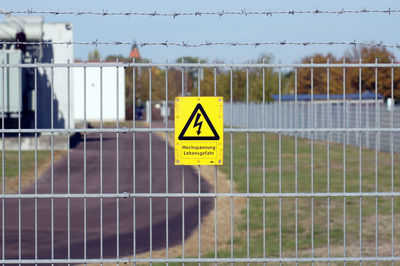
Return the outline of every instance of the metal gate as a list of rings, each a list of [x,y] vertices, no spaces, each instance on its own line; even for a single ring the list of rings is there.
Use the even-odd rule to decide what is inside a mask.
[[[37,114],[31,128],[21,128],[21,111],[18,115],[17,128],[5,127],[6,111],[2,112],[2,160],[1,264],[174,263],[362,263],[399,262],[400,227],[396,220],[399,215],[399,155],[392,149],[400,130],[393,107],[387,113],[388,127],[379,126],[378,105],[379,72],[389,73],[390,99],[394,100],[394,72],[400,68],[398,63],[282,64],[253,64],[126,63],[58,63],[0,64],[2,78],[2,96],[5,90],[4,74],[9,69],[31,69],[34,74],[34,95],[38,95],[37,78],[47,68],[52,82],[57,71],[66,77],[67,116],[64,121],[71,121],[72,105],[71,71],[75,68],[83,69],[83,101],[84,119],[81,127],[73,127],[67,122],[65,128],[56,128],[54,121],[60,117],[54,110],[58,95],[54,95],[54,85],[50,86],[51,127],[39,127]],[[164,114],[164,120],[153,121],[151,113],[145,115],[150,123],[120,121],[119,78],[115,87],[115,121],[103,122],[104,106],[112,104],[104,96],[103,69],[107,67],[114,67],[117,78],[120,71],[132,71],[132,112],[135,113],[139,93],[149,101],[171,101],[177,96],[219,96],[225,94],[225,122],[224,167],[193,166],[180,167],[173,165],[173,117]],[[368,103],[375,108],[373,124],[367,127],[362,122],[364,108],[362,74],[367,68],[374,76],[374,101]],[[298,71],[309,70],[309,109],[303,109],[298,96]],[[353,108],[348,108],[346,96],[346,71],[357,70],[359,81],[356,88],[359,99],[352,99]],[[87,72],[88,68],[99,68],[99,99],[87,93]],[[315,98],[314,71],[324,72],[327,77],[323,104]],[[341,100],[331,94],[330,87],[335,80],[329,79],[332,69],[340,69],[343,76]],[[268,125],[270,94],[265,88],[271,81],[278,94],[275,102],[276,122],[274,127]],[[88,103],[97,100],[100,120],[89,124],[86,117]],[[293,96],[292,112],[283,112],[283,90]],[[293,73],[292,91],[282,87],[282,71]],[[343,123],[333,125],[332,105],[341,107]],[[49,153],[39,150],[37,142],[46,137],[49,141]],[[67,136],[66,153],[57,151],[55,142],[63,142],[62,136]],[[189,92],[186,80],[189,71],[198,78]],[[390,151],[380,151],[378,138],[389,142]],[[145,73],[148,82],[144,88],[138,82],[138,73]],[[25,151],[22,145],[28,138],[33,144],[33,152]],[[80,133],[81,141],[71,149],[71,137]],[[180,84],[171,82],[172,72],[180,73]],[[296,118],[298,114],[309,117],[306,125]],[[321,103],[326,106],[323,116],[316,110]],[[6,148],[15,141],[18,148],[13,152]],[[367,147],[364,142],[366,135],[374,136]],[[346,122],[347,114],[354,118],[351,126]],[[251,111],[255,101],[260,105],[258,111]],[[278,78],[273,80],[265,73],[272,73]],[[245,76],[240,84],[238,71]],[[164,104],[165,113],[169,115],[168,104]],[[316,123],[317,119],[325,122],[323,127]],[[156,79],[156,71],[164,73]],[[239,110],[234,103],[242,102]],[[258,125],[249,123],[258,119]],[[340,136],[341,142],[331,136]]]

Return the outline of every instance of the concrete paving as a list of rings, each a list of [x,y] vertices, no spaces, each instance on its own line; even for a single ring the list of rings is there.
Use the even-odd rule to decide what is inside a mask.
[[[21,259],[35,259],[35,211],[37,211],[37,258],[42,259],[68,259],[68,199],[54,199],[54,212],[51,213],[51,199],[37,199],[37,209],[35,209],[35,199],[21,199]],[[84,199],[70,199],[70,258],[79,259],[86,257],[90,259],[101,258],[100,236],[103,232],[103,257],[108,258],[117,257],[117,200],[103,198],[102,228],[100,222],[100,198],[87,198],[86,238],[84,228]],[[134,211],[132,198],[119,199],[119,257],[132,256],[134,248],[132,239],[136,236],[136,253],[147,252],[150,248],[150,200],[145,198],[136,198],[136,207]],[[5,223],[5,259],[19,259],[19,227],[18,222],[19,206],[18,199],[5,199],[5,217],[0,217]],[[119,135],[119,192],[133,192],[133,135],[128,133]],[[104,133],[103,138],[103,193],[117,193],[116,133]],[[148,193],[150,184],[149,143],[149,133],[136,133],[136,184],[135,188],[137,193]],[[86,187],[87,193],[100,193],[100,137],[98,133],[87,134]],[[166,191],[166,163],[165,142],[155,134],[152,134],[152,193],[162,193]],[[152,244],[153,250],[164,248],[166,244],[166,198],[153,198],[152,203]],[[70,193],[84,193],[84,145],[82,141],[70,154],[71,161],[70,170]],[[182,238],[182,198],[170,198],[168,207],[169,235],[169,246],[180,244]],[[53,185],[55,193],[67,193],[68,167],[66,156],[54,165]],[[173,192],[182,192],[182,167],[178,167],[173,164],[173,150],[168,147],[168,191]],[[198,198],[186,198],[185,203],[185,235],[187,238],[198,225]],[[184,167],[185,192],[198,192],[198,176],[191,167]],[[38,193],[51,193],[51,168],[38,181]],[[202,216],[212,209],[212,199],[201,199]],[[210,191],[210,186],[206,181],[201,180],[201,192]],[[21,193],[34,193],[34,184]],[[133,231],[134,214],[136,218],[136,235]],[[53,231],[51,221],[54,216]],[[3,237],[0,229],[0,240]],[[52,231],[54,234],[52,245]]]

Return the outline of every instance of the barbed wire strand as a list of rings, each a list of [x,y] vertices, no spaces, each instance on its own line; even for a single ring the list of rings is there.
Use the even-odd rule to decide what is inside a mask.
[[[193,16],[197,17],[206,16],[216,16],[220,17],[237,15],[242,16],[267,16],[271,17],[274,15],[290,15],[313,14],[315,15],[322,14],[341,15],[346,14],[378,14],[378,13],[390,15],[396,13],[400,13],[400,9],[394,9],[390,8],[384,9],[369,9],[363,8],[359,9],[349,10],[343,8],[338,10],[323,10],[319,9],[305,10],[285,10],[281,11],[277,10],[263,11],[248,11],[245,9],[238,11],[227,11],[223,10],[219,11],[205,11],[183,12],[159,12],[155,11],[151,12],[123,11],[110,11],[106,10],[98,11],[77,11],[39,10],[28,9],[26,10],[0,10],[0,14],[7,15],[55,15],[73,15],[80,16],[84,15],[103,16],[138,16],[161,17],[169,17],[176,18],[182,16]]]
[[[344,41],[311,42],[288,41],[252,42],[210,42],[208,41],[196,43],[190,43],[185,41],[179,42],[171,42],[167,41],[161,42],[140,42],[132,41],[134,42],[111,41],[97,41],[99,40],[85,42],[73,41],[54,42],[48,41],[33,41],[31,42],[27,41],[21,42],[23,41],[0,41],[0,44],[5,45],[36,45],[40,46],[61,45],[92,45],[96,46],[103,45],[133,45],[135,44],[141,47],[152,46],[177,47],[195,48],[211,46],[229,46],[233,47],[246,46],[255,46],[253,47],[272,45],[285,46],[308,46],[325,45],[330,46],[337,45],[360,46],[395,48],[400,48],[400,44],[386,44],[382,42],[364,42],[352,41],[348,42]]]

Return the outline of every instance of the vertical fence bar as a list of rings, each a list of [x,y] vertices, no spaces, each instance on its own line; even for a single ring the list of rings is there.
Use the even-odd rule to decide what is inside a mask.
[[[362,108],[361,109],[362,102],[362,69],[360,66],[359,71],[359,110],[359,129],[360,127],[359,136],[359,188],[359,192],[362,193],[362,139],[361,130]],[[362,196],[360,196],[359,199],[359,255],[361,259],[362,256]],[[359,64],[361,65],[362,61],[361,57],[359,60]],[[362,265],[362,261],[360,260],[360,266]]]
[[[117,102],[117,108],[116,106],[117,112],[117,131],[119,128],[119,67],[118,65],[116,70],[117,88],[116,92]],[[119,247],[120,249],[119,237],[120,239],[119,232],[119,213],[120,215],[119,208],[119,198],[117,198],[117,258],[119,258],[120,254]],[[119,193],[119,179],[120,181],[119,174],[119,132],[117,132],[117,193]],[[118,57],[117,59],[117,64],[118,62]]]
[[[136,67],[132,67],[132,107],[133,117],[132,126],[135,130],[136,126]],[[136,132],[132,132],[132,155],[133,181],[132,188],[133,194],[136,194]],[[133,229],[133,234],[132,238],[133,240],[133,244],[132,246],[133,248],[132,253],[133,251],[133,256],[136,260],[136,199],[137,198],[133,197],[133,207],[132,211]],[[133,65],[135,64],[135,58],[133,58],[132,61]],[[168,236],[166,239],[166,243],[168,244]],[[167,217],[167,224],[168,222],[168,215]],[[167,227],[167,234],[168,232],[168,225]],[[167,255],[168,253],[168,248],[167,250]],[[136,265],[136,262],[133,264]]]
[[[117,259],[119,259],[120,255],[120,239],[119,222],[120,216],[119,218],[120,213],[119,208],[120,204],[119,203],[119,197],[117,197],[116,202],[116,229],[117,233],[116,237],[117,247],[116,245],[117,251]],[[116,69],[116,125],[117,131],[119,128],[119,66],[117,66]],[[117,132],[116,137],[116,192],[119,193],[119,183],[120,179],[119,174],[119,132]],[[116,61],[118,64],[118,59]],[[119,263],[116,264],[119,265]]]
[[[347,126],[347,110],[346,105],[347,107],[346,98],[346,69],[347,68],[343,67],[343,126],[346,130]],[[347,137],[346,131],[343,131],[343,192],[346,193],[346,149]],[[343,199],[343,244],[344,246],[343,253],[344,259],[346,256],[346,196],[344,196]],[[347,63],[346,62],[344,58],[343,60],[343,64]],[[344,266],[346,264],[345,260],[344,262]]]
[[[275,121],[274,120],[275,124],[275,128],[279,128],[278,124],[279,116],[280,115],[279,112],[275,112],[275,119],[274,117]],[[280,105],[275,102],[274,103],[275,107],[275,110],[277,105],[278,105],[278,109],[278,111],[280,107],[279,106]]]
[[[314,75],[313,69],[311,66],[311,100],[310,111],[311,109],[310,116],[310,125],[312,130],[311,133],[311,193],[314,193],[314,133],[315,135],[314,128],[314,79],[313,81]],[[311,246],[312,258],[314,258],[314,198],[315,197],[311,196]],[[313,64],[313,59],[311,59],[311,64]],[[312,265],[314,265],[314,261],[312,261]]]
[[[166,129],[165,136],[165,144],[166,160],[165,164],[166,170],[166,177],[165,175],[166,181],[166,194],[168,194],[169,188],[168,189],[169,184],[168,173],[168,155],[169,157],[168,148],[168,142],[169,138],[168,127],[168,117],[169,113],[168,112],[169,108],[168,101],[168,65],[165,69],[165,131]],[[168,244],[169,239],[169,235],[168,229],[169,231],[168,214],[168,197],[166,197],[166,258],[170,257],[169,256],[169,242]]]
[[[377,104],[377,110],[378,110],[377,114],[377,118],[378,128],[381,128],[381,111],[380,104]],[[381,149],[381,134],[379,130],[377,133],[378,134],[377,138],[378,146],[378,151],[382,150]]]
[[[327,105],[321,103],[320,105],[319,103],[319,105],[321,109],[321,113],[319,121],[320,125],[319,127],[322,128],[327,128],[327,125],[324,123],[327,123],[327,121],[324,121],[324,117],[326,117],[325,115],[326,111],[325,111],[327,107]],[[324,135],[323,137],[324,133],[322,132],[321,131],[319,138],[319,140],[324,140]]]
[[[282,193],[282,129],[281,131],[282,125],[281,105],[282,103],[282,88],[281,71],[281,67],[279,67],[278,78],[279,101],[279,115],[278,126],[280,130],[279,133],[279,142],[278,146],[279,152],[278,157],[279,155],[279,193]],[[282,198],[283,197],[279,196],[279,258],[282,259]],[[280,261],[280,265],[282,265],[282,261]]]
[[[199,196],[198,201],[198,257],[201,258],[201,199]],[[198,86],[198,95],[200,98],[201,92],[201,74],[203,70],[202,68],[198,67],[198,78],[197,82]],[[199,164],[198,169],[198,192],[200,195],[201,191],[201,167]],[[200,64],[200,58],[198,61],[198,64]],[[202,264],[200,263],[199,263],[199,266]]]
[[[297,131],[296,130],[295,137],[295,192],[297,195],[298,191],[298,135],[299,135]],[[295,201],[295,252],[296,260],[298,257],[298,197],[296,194]],[[295,77],[294,75],[295,93],[295,115],[297,115],[298,99],[298,86],[297,82],[298,76],[298,70],[296,67],[294,70]],[[295,128],[297,129],[298,125],[297,124],[297,119],[295,119]],[[296,261],[296,266],[298,265],[298,261]]]
[[[265,163],[266,159],[265,142],[266,136],[265,132],[263,132],[262,137],[262,177],[263,181],[262,182],[263,186],[262,191],[264,195],[265,193],[266,179],[266,167]],[[262,71],[262,126],[265,130],[266,126],[265,119],[266,119],[265,112],[266,112],[265,105],[265,69],[263,66]],[[265,195],[262,200],[263,204],[263,254],[263,258],[267,257],[266,256],[266,219],[265,206],[266,202]],[[264,58],[263,60],[263,65],[264,63]],[[265,262],[264,265],[266,264]]]
[[[104,193],[103,192],[103,131],[102,133],[103,125],[103,67],[101,59],[100,61],[101,65],[100,66],[100,174],[100,194]],[[101,261],[103,258],[103,199],[101,196],[100,201],[100,255]],[[103,265],[103,262],[100,264]]]
[[[86,103],[87,99],[87,69],[88,68],[84,67],[84,81],[83,79],[84,85],[84,104],[83,108],[84,122],[83,128],[84,126],[83,143],[83,155],[84,159],[83,166],[84,167],[83,172],[83,188],[84,194],[86,194],[86,190],[87,168],[87,132],[86,133],[87,125],[86,115],[87,105]],[[86,196],[83,200],[83,210],[84,214],[83,216],[84,224],[83,222],[84,238],[84,253],[84,258],[86,261],[87,257],[87,199]]]
[[[231,197],[230,200],[230,210],[231,218],[230,216],[231,236],[230,242],[231,250],[231,258],[233,258],[234,254],[234,231],[233,202],[233,197]],[[231,131],[230,134],[230,180],[231,184],[230,188],[230,192],[233,193],[233,176],[234,172],[233,165],[233,132]],[[230,122],[231,120],[230,126],[231,130],[233,129],[233,69],[231,66],[230,71]],[[231,266],[233,266],[233,262],[232,261]]]
[[[35,144],[35,171],[34,190],[35,196],[37,195],[38,189],[37,191],[38,179],[38,133],[36,132],[37,128],[37,113],[38,107],[37,103],[38,97],[37,98],[38,93],[37,84],[37,67],[35,67],[34,70],[34,92],[35,98],[34,102],[35,102],[34,106],[35,110],[34,109],[34,114]],[[38,256],[38,234],[37,226],[38,214],[37,216],[38,202],[36,197],[35,198],[35,205],[34,207],[35,211],[35,215],[34,219],[35,227],[34,231],[35,237],[34,235],[35,243],[35,260],[37,260]],[[37,59],[34,60],[35,66],[37,63]]]
[[[181,200],[182,204],[182,258],[185,258],[185,200],[183,196]],[[184,60],[183,57],[181,62],[182,64],[181,72],[182,76],[181,82],[182,92],[182,96],[186,96],[185,83],[185,73],[184,64]],[[181,184],[182,188],[182,193],[183,195],[185,191],[184,182],[184,166],[182,166]],[[181,264],[184,265],[184,263]]]
[[[18,88],[18,94],[17,92],[18,98],[18,149],[18,193],[20,196],[21,192],[21,131],[20,133],[21,127],[21,119],[22,99],[22,88]],[[18,201],[18,243],[19,241],[18,248],[19,246],[18,254],[18,258],[21,259],[21,251],[22,253],[21,245],[21,241],[22,235],[21,237],[22,232],[21,227],[21,198],[19,198]],[[18,67],[17,70],[19,69]]]
[[[340,105],[339,100],[336,104],[336,112],[337,118],[336,127],[339,128],[341,127],[342,123],[341,124],[342,119],[340,118],[342,118],[340,110]],[[337,142],[340,142],[341,140],[340,132],[337,132],[336,134]]]
[[[214,199],[215,217],[214,215],[215,235],[215,259],[219,258],[218,257],[218,212],[217,197],[215,197]],[[214,96],[217,96],[217,69],[218,68],[214,67]],[[216,195],[218,191],[217,174],[217,166],[214,166],[214,170],[215,174],[214,173],[215,178],[214,181],[215,187],[215,191]],[[216,262],[215,264],[217,265],[218,263]]]
[[[5,73],[4,60],[2,60],[3,67],[2,68],[2,130],[3,128],[2,137],[2,189],[2,193],[4,196],[5,192],[5,133],[4,135],[5,123],[4,121],[5,115],[4,116],[5,110]],[[5,257],[5,200],[3,197],[2,202],[2,258],[4,261]]]
[[[287,102],[283,102],[282,105],[282,119],[281,128],[285,129],[286,128],[287,128]]]
[[[52,193],[51,202],[51,259],[54,260],[54,196],[53,198],[54,190],[54,130],[53,132],[52,130],[51,137],[51,195]],[[54,128],[54,61],[52,58],[51,63],[51,129],[53,130]],[[53,262],[52,265],[54,265]]]
[[[294,121],[296,118],[296,113],[294,113],[294,111],[295,107],[293,103],[290,103],[290,127],[293,127],[295,123]],[[296,133],[293,134],[292,132],[291,134],[293,137]]]
[[[350,119],[350,115],[349,114],[351,110],[350,100],[345,102],[346,108],[346,113],[345,111],[346,119],[345,128],[348,128],[349,126],[350,121],[351,123]],[[348,145],[351,139],[351,136],[347,136],[347,131],[346,133],[346,140],[345,144]],[[345,78],[345,75],[344,76]]]
[[[394,121],[394,70],[392,66],[391,69],[391,99],[390,126],[391,130],[390,135],[390,142],[391,164],[391,191],[393,194],[394,190],[394,141],[393,143],[394,137],[393,135]],[[391,201],[391,256],[394,257],[394,236],[395,238],[394,231],[394,198],[392,194]],[[392,57],[391,62],[393,65],[394,60]],[[391,262],[392,266],[394,265],[394,261],[392,260]]]
[[[378,133],[379,132],[375,131],[375,192],[378,192],[378,135],[377,137]],[[378,196],[376,196],[375,199],[375,253],[376,259],[378,256]],[[377,99],[378,87],[378,70],[376,66],[375,68],[375,127],[378,128],[378,103]],[[379,59],[375,58],[375,64],[377,64]],[[376,266],[378,266],[378,260],[376,260]]]
[[[268,105],[269,109],[268,107],[269,116],[268,127],[273,128],[275,128],[275,111],[276,113],[275,107],[276,101],[274,98],[272,101],[268,103]]]
[[[150,259],[152,259],[153,245],[152,239],[153,235],[153,231],[152,229],[153,225],[152,219],[153,221],[152,212],[152,197],[150,197],[149,200],[149,206],[150,204],[149,213],[149,224],[150,230],[149,239]],[[152,133],[150,130],[149,135],[149,193],[152,194]],[[149,72],[149,104],[150,108],[149,113],[149,127],[151,130],[152,126],[152,67],[150,66],[148,70]],[[149,264],[152,265],[152,263]]]
[[[249,259],[250,255],[250,247],[249,216],[249,197],[246,197],[246,230],[247,256]],[[249,132],[246,132],[246,192],[249,193],[249,174],[250,176],[249,169]],[[247,130],[249,127],[249,69],[247,66],[246,71],[246,113],[247,117],[246,126]]]
[[[327,193],[331,192],[330,191],[330,141],[331,137],[330,132],[331,128],[330,113],[330,68],[328,67],[327,70],[327,85],[326,83],[327,89],[327,117],[326,115],[327,123],[327,129],[328,127],[327,136],[327,141],[326,145],[327,149],[327,170]],[[329,259],[330,257],[330,198],[328,195],[327,200],[327,255]],[[330,61],[328,57],[327,62],[328,66]],[[330,261],[328,261],[328,266],[330,265]]]
[[[71,257],[71,225],[71,221],[70,217],[71,209],[70,198],[68,198],[67,201],[67,247],[67,257],[69,261]],[[68,114],[67,115],[68,118],[67,127],[69,131],[71,128],[70,122],[71,120],[71,111],[70,113],[71,105],[70,92],[71,86],[70,81],[71,77],[70,72],[70,62],[68,59],[67,76],[67,110]],[[67,154],[67,193],[70,194],[70,185],[71,181],[70,176],[70,156],[71,158],[70,151],[70,133],[68,133]]]
[[[366,107],[366,128],[367,128],[371,127],[369,125],[370,120],[369,109],[369,103],[367,100]],[[366,133],[366,147],[369,148],[370,148],[370,134],[368,130]]]

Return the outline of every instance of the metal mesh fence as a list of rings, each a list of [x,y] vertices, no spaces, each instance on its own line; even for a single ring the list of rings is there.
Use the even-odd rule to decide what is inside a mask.
[[[282,89],[281,78],[277,84],[280,99],[274,104],[266,103],[265,75],[261,87],[262,103],[250,103],[249,69],[254,68],[264,72],[269,68],[290,68],[365,68],[388,69],[400,68],[399,64],[166,64],[140,63],[83,63],[53,64],[2,64],[0,74],[7,68],[29,68],[34,70],[34,91],[38,90],[36,79],[39,68],[50,68],[50,82],[55,69],[64,69],[68,80],[65,93],[68,109],[65,121],[71,121],[71,68],[83,68],[83,93],[84,117],[82,127],[54,128],[54,87],[50,85],[51,103],[51,124],[49,128],[37,128],[38,116],[34,115],[33,128],[21,128],[21,111],[18,115],[16,128],[6,127],[4,108],[2,114],[2,146],[1,241],[1,264],[168,263],[307,263],[355,263],[399,263],[400,228],[396,221],[400,211],[399,168],[396,163],[400,158],[395,149],[399,132],[396,109],[386,111],[377,100],[367,105],[360,101],[349,103],[319,102],[299,103],[285,103],[281,101]],[[154,92],[162,92],[165,103],[177,96],[185,96],[185,69],[199,70],[206,68],[213,70],[213,87],[207,96],[221,94],[217,81],[217,71],[224,71],[230,75],[229,98],[225,98],[225,163],[223,167],[192,166],[181,167],[173,165],[172,122],[166,115],[163,121],[153,120],[152,113],[146,115],[147,123],[134,121],[120,121],[117,110],[115,121],[103,122],[103,106],[112,104],[104,98],[103,71],[104,66],[115,67],[115,76],[123,69],[133,68],[132,98],[134,114],[137,94],[136,69],[148,72],[148,103],[152,106]],[[86,94],[86,68],[100,67],[99,97],[100,121],[89,125],[85,113],[92,98]],[[246,85],[241,89],[246,99],[244,103],[234,103],[233,87],[235,83],[232,72],[235,67],[246,71]],[[182,71],[181,87],[171,96],[168,79],[171,67]],[[165,71],[165,87],[152,85],[154,67]],[[68,136],[67,152],[58,154],[54,146],[59,135]],[[38,140],[45,134],[50,136],[49,151],[43,154],[37,150]],[[33,151],[22,152],[21,143],[26,136],[34,139]],[[20,148],[15,152],[7,151],[7,144],[12,134]],[[81,142],[71,149],[69,136],[75,133],[81,134]],[[119,81],[117,77],[115,89],[115,108],[119,111]],[[198,78],[196,95],[202,97],[202,81]],[[392,81],[391,98],[395,94]],[[6,85],[2,83],[3,96]]]
[[[314,127],[318,129],[327,129],[330,127],[336,131],[330,133],[331,141],[339,143],[346,141],[346,145],[358,146],[360,142],[358,134],[348,134],[345,139],[342,132],[335,130],[343,128],[355,130],[360,126],[364,129],[371,129],[377,125],[378,128],[391,128],[391,114],[392,110],[386,106],[386,104],[379,100],[376,108],[374,100],[362,100],[356,101],[332,102],[322,101],[314,103],[314,108],[311,108],[311,102],[299,101],[298,103],[290,102],[281,102],[281,117],[282,121],[281,128],[286,129],[300,129],[299,136],[303,138],[311,139],[311,132],[301,130],[311,128],[311,109],[313,109]],[[250,116],[249,127],[254,128],[259,128],[263,127],[262,114],[264,110],[265,123],[267,128],[275,129],[279,128],[278,123],[279,104],[275,102],[265,104],[257,103],[250,103],[249,108]],[[361,147],[374,149],[376,140],[379,151],[391,152],[391,148],[390,132],[380,132],[377,134],[368,130],[364,130],[363,134],[361,134]],[[246,103],[233,103],[232,111],[234,119],[232,123],[233,127],[246,128]],[[400,110],[398,106],[393,106],[393,121],[395,129],[400,126]],[[327,141],[327,134],[323,132],[317,132],[312,136],[316,140]],[[398,153],[400,150],[400,142],[396,138],[393,143],[394,152]],[[229,102],[224,108],[228,118],[231,110]],[[282,132],[286,135],[295,136],[295,132]],[[230,125],[232,122],[226,119],[226,124]],[[297,105],[297,111],[295,114],[295,105]],[[330,116],[328,116],[328,107]]]

